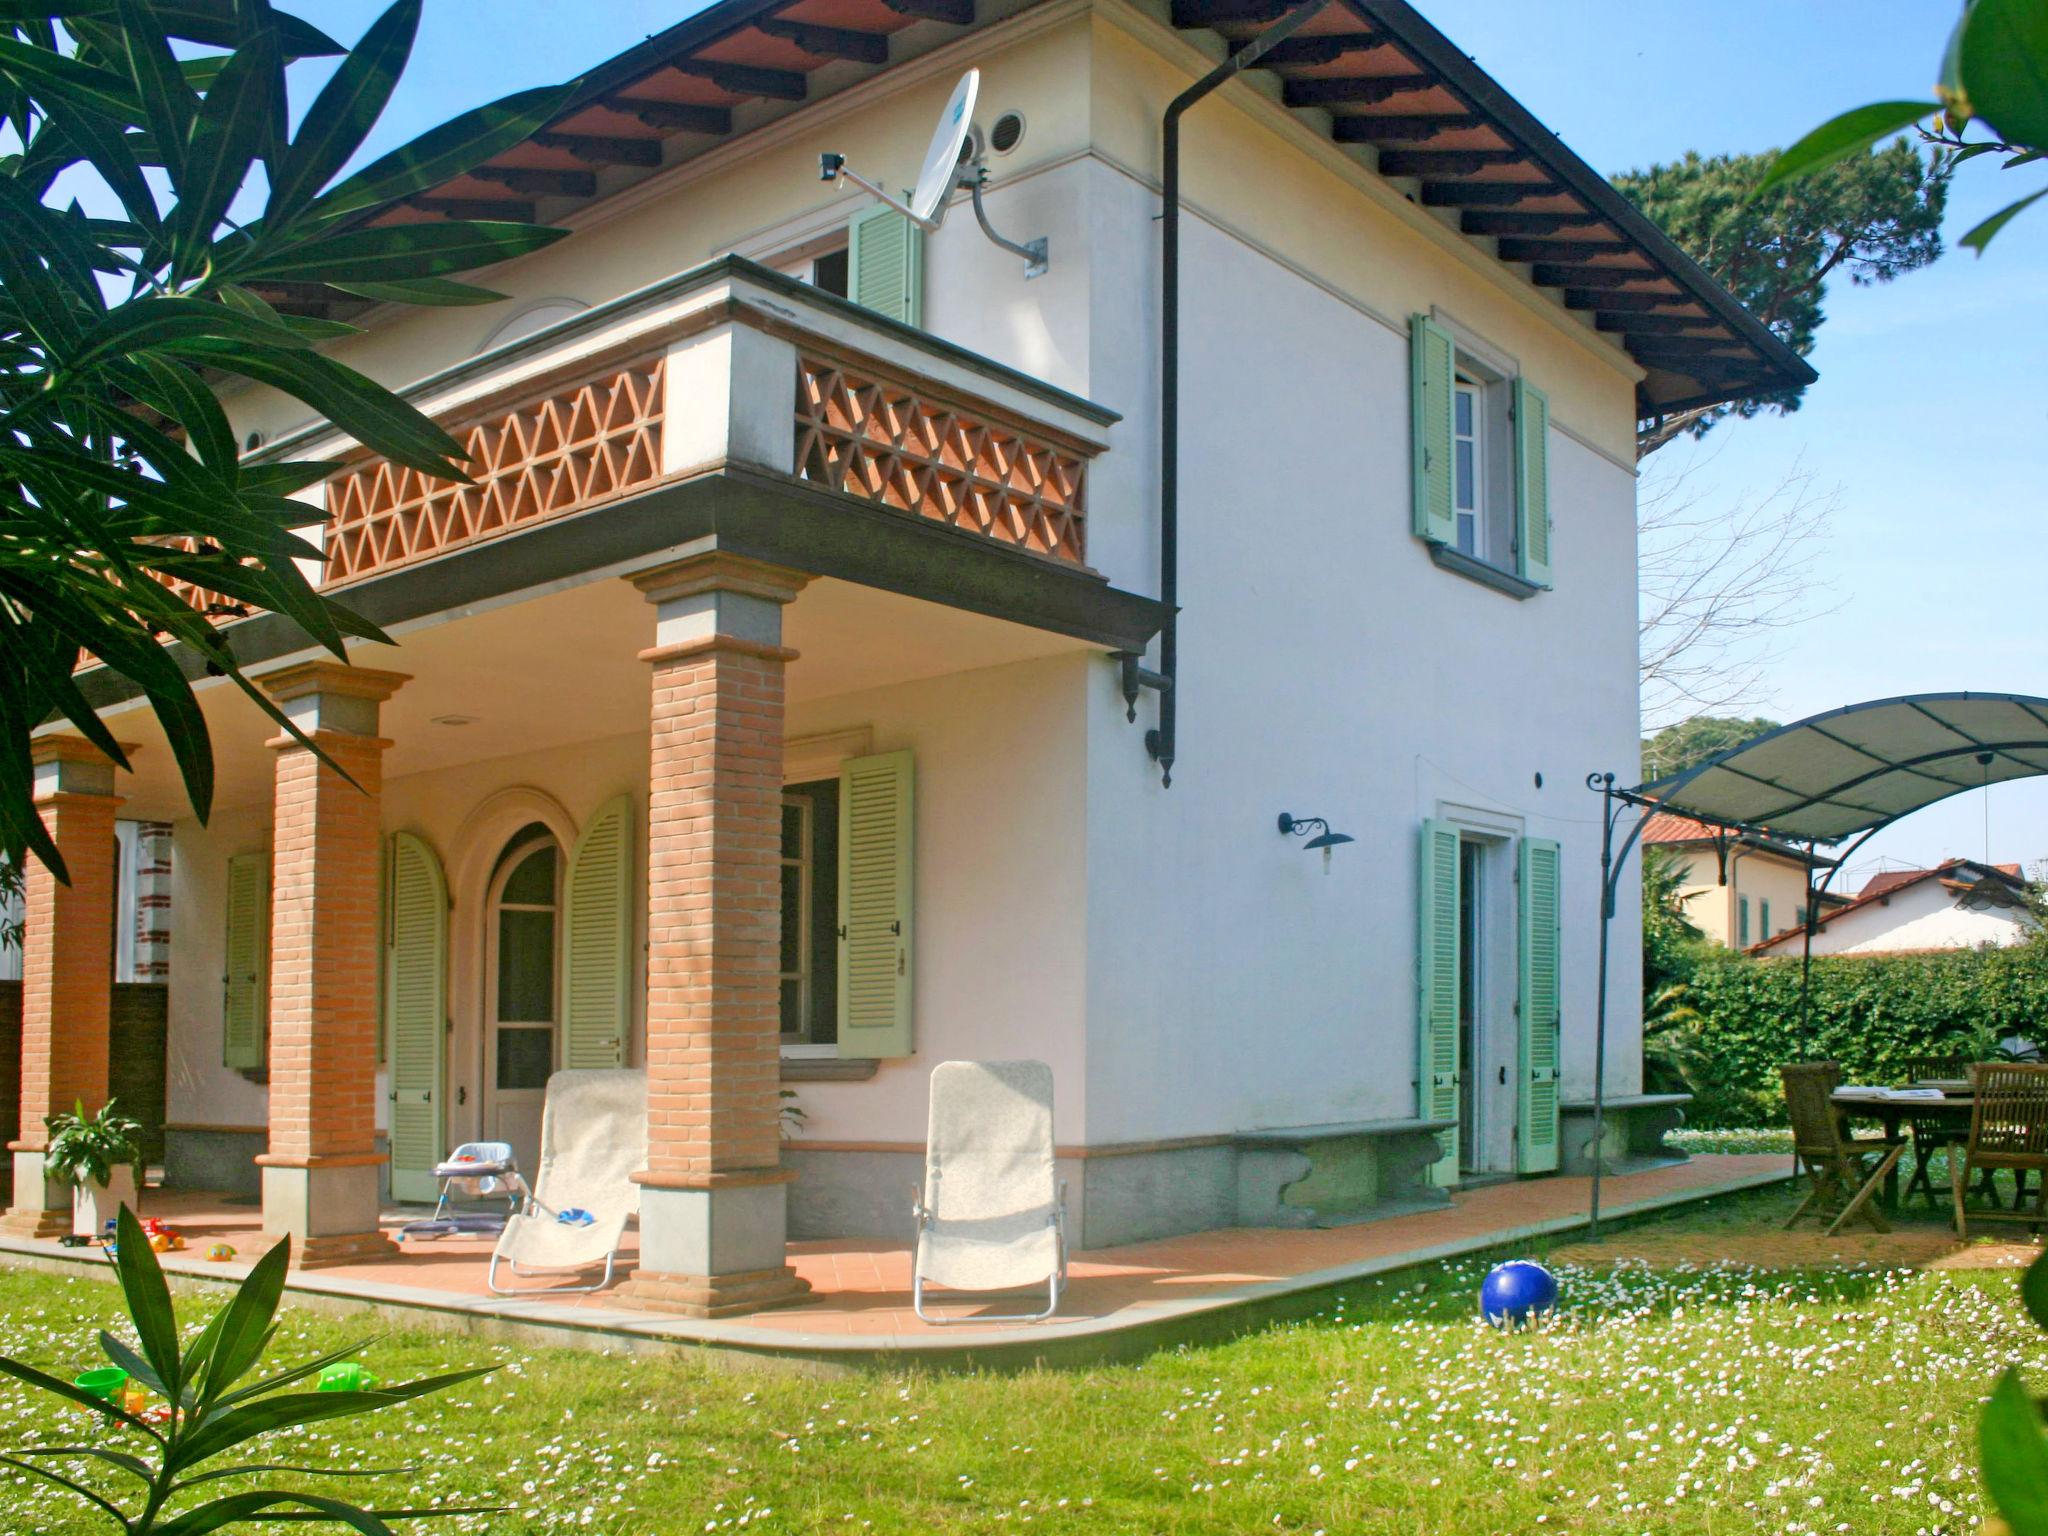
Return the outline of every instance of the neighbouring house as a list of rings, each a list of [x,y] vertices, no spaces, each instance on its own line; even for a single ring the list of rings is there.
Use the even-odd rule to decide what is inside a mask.
[[[1744,949],[1800,929],[1812,899],[1823,914],[1847,904],[1847,895],[1825,891],[1815,898],[1809,894],[1835,862],[1797,845],[1757,835],[1736,833],[1668,812],[1653,812],[1644,826],[1641,841],[1645,849],[1658,849],[1675,865],[1685,915],[1706,937],[1726,947]]]
[[[1811,943],[1814,954],[1876,954],[2020,944],[2036,934],[2040,926],[2030,888],[2017,863],[1990,864],[1954,857],[1930,869],[1884,871],[1873,876],[1849,903],[1824,914]],[[1780,935],[1753,945],[1754,953],[1776,955],[1799,947],[1796,936]]]
[[[331,347],[473,443],[477,485],[425,484],[257,388],[229,401],[252,457],[333,457],[321,580],[397,640],[330,665],[279,615],[235,621],[248,669],[362,786],[344,783],[228,687],[199,685],[219,762],[214,816],[194,822],[155,724],[118,677],[81,678],[136,758],[123,775],[61,733],[36,744],[59,844],[102,837],[114,805],[173,824],[169,1178],[254,1191],[308,1264],[379,1250],[377,1200],[428,1197],[434,1160],[463,1139],[506,1139],[532,1159],[547,1078],[560,1067],[645,1065],[652,1094],[637,1303],[712,1314],[789,1299],[788,1237],[906,1234],[936,1062],[1037,1057],[1052,1064],[1072,1235],[1085,1246],[1234,1224],[1343,1221],[1442,1197],[1446,1184],[1587,1165],[1601,881],[1589,769],[1631,770],[1638,754],[1634,430],[1644,417],[1810,378],[1804,365],[1412,7],[1386,0],[1334,5],[1185,119],[1178,503],[1161,508],[1161,120],[1171,100],[1283,8],[1208,0],[724,0],[594,69],[561,120],[459,181],[380,216],[541,215],[574,235],[487,278],[513,299],[490,310],[369,308],[340,294],[278,290],[273,299],[364,328]],[[989,223],[1050,250],[1037,278],[957,208],[937,234],[817,176],[821,151],[904,185],[956,80],[978,67]],[[92,1085],[100,889],[31,883],[29,943],[58,949],[26,1032],[51,1096]],[[1617,1142],[1647,1145],[1669,1104],[1641,1100],[1634,882],[1614,926],[1608,1069]],[[38,1143],[24,1136],[16,1226],[41,1221]],[[800,1137],[777,1135],[784,1086],[806,1111]]]

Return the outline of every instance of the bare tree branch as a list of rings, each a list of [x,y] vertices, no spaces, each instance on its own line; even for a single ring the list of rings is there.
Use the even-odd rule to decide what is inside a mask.
[[[1715,455],[1696,451],[1681,464],[1644,469],[1638,504],[1639,634],[1642,715],[1645,733],[1703,714],[1737,713],[1760,703],[1768,668],[1782,655],[1788,631],[1833,609],[1818,571],[1839,492],[1816,486],[1812,473],[1795,463],[1763,494],[1733,497],[1698,478]]]

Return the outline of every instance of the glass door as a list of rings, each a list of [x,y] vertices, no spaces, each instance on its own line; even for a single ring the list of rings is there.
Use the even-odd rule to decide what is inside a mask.
[[[517,840],[502,860],[491,907],[490,995],[485,1028],[484,1139],[510,1143],[530,1183],[537,1171],[546,1084],[558,1061],[558,1012],[556,968],[560,856],[551,836]]]

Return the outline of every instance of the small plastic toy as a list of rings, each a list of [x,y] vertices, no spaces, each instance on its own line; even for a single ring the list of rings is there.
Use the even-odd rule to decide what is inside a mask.
[[[570,1207],[557,1213],[557,1221],[562,1224],[581,1227],[595,1225],[596,1217],[588,1210],[576,1207]]]
[[[1482,1284],[1480,1295],[1481,1310],[1487,1322],[1496,1328],[1507,1329],[1525,1325],[1556,1307],[1559,1294],[1557,1280],[1544,1267],[1531,1261],[1515,1260],[1498,1265],[1489,1272]]]
[[[102,1367],[85,1371],[76,1376],[73,1384],[81,1390],[96,1398],[109,1401],[126,1386],[129,1379],[127,1371],[117,1367]]]
[[[130,1380],[124,1383],[119,1393],[119,1406],[126,1412],[133,1416],[144,1416],[149,1403],[149,1393],[139,1385]]]
[[[214,1243],[205,1250],[205,1258],[212,1262],[224,1262],[232,1260],[235,1256],[235,1250],[231,1245],[224,1243]]]
[[[317,1389],[323,1391],[366,1391],[374,1389],[378,1379],[363,1368],[359,1362],[345,1361],[326,1366],[320,1373]]]

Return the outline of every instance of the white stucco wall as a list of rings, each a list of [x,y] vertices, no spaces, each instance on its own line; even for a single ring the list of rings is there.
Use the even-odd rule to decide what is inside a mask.
[[[1932,879],[1901,889],[1889,897],[1830,920],[1813,939],[1814,954],[1873,953],[2012,945],[2029,938],[2033,927],[2022,910],[2009,907],[1980,908],[1964,905],[1938,880]],[[1797,954],[1798,944],[1777,946],[1773,954]]]
[[[1484,831],[1552,838],[1564,846],[1565,1097],[1591,1090],[1600,803],[1581,786],[1593,769],[1629,776],[1636,762],[1633,474],[1557,429],[1550,444],[1556,590],[1520,602],[1435,567],[1410,531],[1407,338],[1199,218],[1184,224],[1180,761],[1166,790],[1140,744],[1153,702],[1128,726],[1110,668],[1099,668],[1090,692],[1089,1132],[1092,1141],[1149,1140],[1251,1127],[1404,1116],[1415,1112],[1417,838],[1424,817],[1447,816]],[[1111,311],[1090,375],[1095,394],[1125,410],[1118,452],[1138,458],[1156,433],[1156,332],[1142,295],[1156,263],[1151,193],[1106,166],[1095,173],[1097,312]],[[1611,984],[1610,1088],[1631,1091],[1639,1083],[1636,882],[1631,873],[1620,896]],[[1278,812],[1321,815],[1358,839],[1323,862],[1274,830]]]

